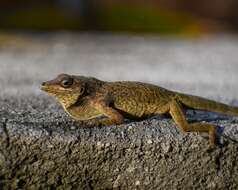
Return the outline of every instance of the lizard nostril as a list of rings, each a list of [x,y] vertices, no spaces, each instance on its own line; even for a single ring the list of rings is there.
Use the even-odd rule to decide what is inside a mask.
[[[44,82],[43,81],[42,86],[45,86],[46,82]]]

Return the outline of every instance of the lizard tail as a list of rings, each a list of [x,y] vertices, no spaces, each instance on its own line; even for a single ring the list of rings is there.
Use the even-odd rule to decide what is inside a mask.
[[[238,116],[238,107],[230,106],[226,104],[221,103],[211,100],[196,96],[191,95],[179,94],[178,98],[181,103],[190,108],[208,111],[215,112],[227,115]]]

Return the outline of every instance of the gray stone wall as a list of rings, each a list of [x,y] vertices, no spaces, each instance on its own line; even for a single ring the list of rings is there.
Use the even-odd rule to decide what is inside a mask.
[[[54,77],[57,73],[62,72],[95,75],[109,80],[126,79],[132,79],[150,81],[156,84],[160,82],[167,87],[178,88],[184,91],[213,98],[236,105],[237,85],[233,88],[233,83],[237,78],[235,61],[238,55],[232,52],[238,49],[235,37],[234,40],[220,38],[216,41],[199,41],[194,44],[190,41],[169,40],[150,37],[145,38],[137,37],[81,35],[62,35],[58,38],[43,36],[24,37],[20,36],[16,44],[2,47],[0,54],[0,83],[1,87],[0,96],[0,189],[238,189],[238,122],[237,118],[223,116],[212,113],[196,112],[188,111],[187,116],[191,122],[196,120],[210,122],[217,125],[220,138],[220,145],[213,150],[207,150],[208,140],[207,136],[195,133],[191,134],[182,134],[170,118],[156,117],[138,122],[128,121],[124,125],[101,127],[89,127],[83,122],[76,122],[67,116],[62,109],[54,100],[38,90],[41,81]],[[131,65],[134,61],[138,61],[138,67],[132,67],[137,72],[129,76]],[[216,75],[213,80],[209,80],[204,84],[202,73],[209,79],[214,71]],[[183,76],[175,71],[177,70],[189,74],[193,69],[195,74]],[[186,63],[194,59],[194,69],[190,68]],[[226,67],[221,63],[229,60],[234,63]],[[122,62],[125,67],[121,67],[112,62],[114,57],[116,63]],[[207,60],[206,67],[195,63]],[[204,53],[212,62],[208,70],[209,60],[203,59]],[[176,59],[181,55],[186,62],[182,63]],[[154,73],[154,66],[158,71],[158,78]],[[152,63],[156,59],[161,61],[153,65]],[[139,60],[143,57],[146,65]],[[219,82],[220,77],[224,80],[223,84]],[[172,71],[163,75],[163,71]],[[151,71],[152,75],[145,75]],[[74,47],[69,46],[71,41]],[[199,55],[196,61],[195,54]],[[127,41],[127,45],[121,43]],[[172,51],[174,56],[170,56]]]

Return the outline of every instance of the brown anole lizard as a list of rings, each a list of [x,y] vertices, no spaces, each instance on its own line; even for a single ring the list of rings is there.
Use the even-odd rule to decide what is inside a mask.
[[[155,85],[139,82],[126,81],[110,82],[101,81],[95,78],[82,76],[76,76],[64,74],[60,74],[55,79],[42,83],[41,89],[54,96],[61,104],[67,113],[73,118],[77,120],[93,120],[95,125],[101,124],[106,125],[121,124],[124,122],[124,118],[136,119],[149,117],[155,115],[169,113],[172,117],[178,127],[184,132],[205,132],[209,134],[210,142],[210,146],[213,147],[216,143],[216,128],[214,125],[207,123],[188,123],[185,117],[184,110],[186,108],[216,112],[228,115],[238,116],[238,107],[231,106],[211,100],[200,97],[172,91],[166,89]],[[93,119],[101,116],[105,116],[108,118],[98,119]]]

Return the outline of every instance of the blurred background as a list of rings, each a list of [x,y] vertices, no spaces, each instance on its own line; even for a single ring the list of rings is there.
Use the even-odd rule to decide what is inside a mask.
[[[214,32],[227,30],[232,31],[238,30],[238,0],[202,0],[198,1],[192,0],[112,0],[48,0],[0,0],[0,27],[6,29],[19,29],[42,30],[56,30],[58,29],[69,30],[120,31],[137,32],[142,32],[164,34],[181,34],[192,35],[203,32]]]
[[[199,95],[229,103],[238,102],[238,74],[238,40],[237,36],[238,28],[238,0],[202,0],[198,1],[192,0],[61,0],[0,0],[0,95],[5,97],[10,95],[17,96],[27,94],[36,95],[40,94],[39,86],[42,81],[51,79],[60,73],[65,73],[94,76],[104,80],[137,80],[157,84],[171,89]]]

